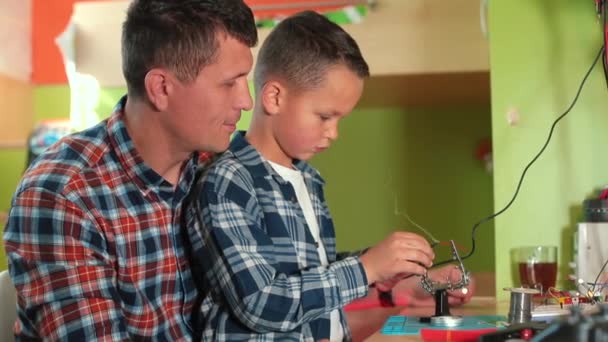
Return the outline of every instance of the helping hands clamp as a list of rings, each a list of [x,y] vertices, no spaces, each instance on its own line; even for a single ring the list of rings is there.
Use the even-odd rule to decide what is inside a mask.
[[[461,272],[461,276],[459,280],[455,282],[452,281],[448,275],[446,282],[434,281],[426,274],[421,277],[421,284],[424,290],[431,294],[433,294],[435,298],[435,314],[431,319],[432,324],[435,321],[437,325],[458,325],[461,320],[456,317],[450,315],[447,291],[455,290],[465,288],[470,282],[470,273],[465,268],[456,248],[454,241],[450,239],[453,260],[458,262],[457,266]]]
[[[445,283],[438,281],[434,281],[429,278],[427,274],[423,275],[421,279],[421,284],[424,290],[432,294],[439,290],[454,290],[463,288],[467,286],[470,282],[470,274],[465,268],[456,248],[454,241],[450,240],[451,247],[452,251],[452,256],[453,260],[458,262],[458,267],[461,273],[461,278],[456,282],[452,282],[448,275],[448,277]]]

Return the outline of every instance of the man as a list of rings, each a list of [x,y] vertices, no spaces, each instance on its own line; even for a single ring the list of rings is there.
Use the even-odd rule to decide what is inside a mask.
[[[122,34],[123,71],[129,95],[122,99],[109,119],[88,130],[65,138],[38,158],[27,171],[14,196],[4,237],[12,280],[18,292],[18,318],[15,332],[17,339],[83,340],[192,340],[193,310],[196,294],[180,228],[181,204],[192,183],[195,169],[203,158],[199,151],[220,152],[226,149],[242,110],[252,107],[246,77],[252,66],[251,47],[257,43],[257,32],[251,10],[240,0],[134,0],[129,8]]]

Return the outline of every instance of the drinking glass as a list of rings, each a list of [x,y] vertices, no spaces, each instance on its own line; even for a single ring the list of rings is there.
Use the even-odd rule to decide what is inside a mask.
[[[516,270],[519,277],[520,286],[527,288],[534,288],[540,290],[542,294],[551,287],[555,287],[557,272],[557,246],[528,246],[515,248],[511,249],[511,257],[512,263]]]

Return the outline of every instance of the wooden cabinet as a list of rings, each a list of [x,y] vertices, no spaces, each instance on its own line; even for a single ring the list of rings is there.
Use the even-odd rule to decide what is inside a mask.
[[[25,149],[27,137],[33,126],[33,102],[32,86],[27,81],[17,80],[7,76],[0,74],[0,107],[3,113],[0,116],[0,150],[7,149]]]
[[[367,85],[362,105],[375,106],[484,103],[489,105],[489,67],[488,44],[481,31],[480,24],[480,0],[378,0],[376,7],[367,14],[362,23],[345,25],[345,29],[356,39],[370,67],[372,78]],[[126,11],[128,1],[112,1],[108,2],[82,2],[75,5],[74,21],[76,25],[76,62],[78,71],[95,77],[102,86],[124,86],[120,62],[120,31],[124,15],[115,15]],[[254,56],[263,40],[269,33],[269,29],[260,29],[260,44],[254,50]]]
[[[25,149],[27,136],[32,126],[32,114],[33,110],[32,101],[32,88],[29,81],[31,70],[31,1],[0,1],[0,41],[2,45],[0,52],[0,107],[3,111],[0,115],[0,149]]]
[[[446,106],[476,104],[490,104],[489,53],[488,42],[481,31],[483,10],[480,0],[378,0],[375,8],[368,13],[362,23],[343,26],[357,41],[370,67],[372,77],[366,84],[366,90],[359,105],[372,107],[383,106],[422,106],[435,105]],[[270,29],[261,29],[260,34],[260,43],[268,34]],[[261,43],[253,50],[255,55]]]

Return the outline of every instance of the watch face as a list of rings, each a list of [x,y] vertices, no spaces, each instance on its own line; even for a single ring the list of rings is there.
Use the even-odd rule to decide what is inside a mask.
[[[396,305],[395,304],[393,300],[392,291],[382,291],[378,290],[378,296],[380,303],[381,307],[393,307]]]

